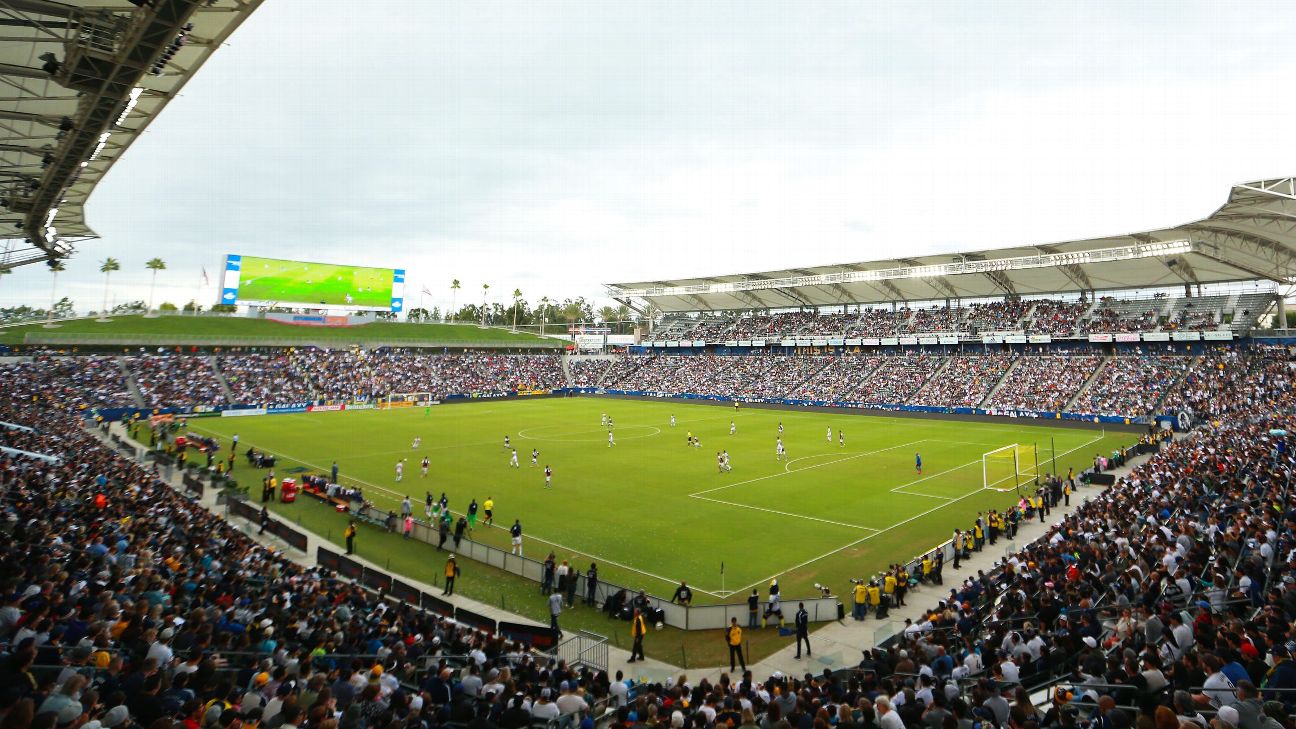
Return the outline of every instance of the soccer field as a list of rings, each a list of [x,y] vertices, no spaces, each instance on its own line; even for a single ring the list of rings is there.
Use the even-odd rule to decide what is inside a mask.
[[[508,548],[507,529],[516,517],[523,523],[526,555],[541,560],[549,550],[583,568],[598,561],[601,579],[668,597],[680,580],[688,580],[701,602],[741,602],[746,593],[777,575],[787,597],[810,596],[817,581],[845,595],[849,578],[871,576],[890,563],[913,557],[947,539],[954,528],[968,527],[978,511],[1009,506],[1016,497],[982,488],[982,453],[1013,443],[1038,445],[1041,472],[1051,471],[1054,451],[1059,472],[1086,467],[1096,453],[1134,442],[1135,434],[1023,424],[1020,420],[989,423],[755,408],[597,398],[497,400],[387,411],[352,411],[193,421],[195,430],[220,437],[225,448],[234,432],[240,435],[240,454],[234,474],[244,482],[251,480],[241,452],[251,445],[279,456],[281,478],[294,463],[324,473],[336,459],[343,483],[358,483],[377,507],[399,511],[401,497],[410,495],[421,518],[424,492],[446,493],[452,512],[463,513],[471,499],[495,501],[497,529],[478,528],[471,538]],[[309,499],[276,507],[318,530],[327,523],[336,542],[345,520]],[[782,422],[787,460],[775,460],[775,441]],[[613,417],[616,446],[609,447],[601,414]],[[715,455],[728,450],[733,471],[719,474]],[[510,468],[505,434],[518,452],[520,468]],[[420,477],[419,463],[426,454],[432,461],[428,478]],[[553,467],[553,489],[544,489],[543,466]],[[395,481],[395,463],[407,458],[403,482]],[[689,431],[700,438],[700,449],[686,446]],[[532,447],[540,451],[538,466],[529,466]],[[922,454],[923,474],[915,473],[915,453]],[[420,544],[407,549],[427,551],[433,560],[433,547]]]

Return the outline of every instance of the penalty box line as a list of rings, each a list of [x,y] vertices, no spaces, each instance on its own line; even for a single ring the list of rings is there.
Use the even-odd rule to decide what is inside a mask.
[[[767,584],[770,580],[841,552],[935,512],[987,490],[983,486],[977,489],[901,521],[831,551],[805,561],[745,586],[736,589],[731,594],[743,592]],[[1105,436],[1101,435],[1076,447],[1058,454],[1064,456],[1090,446],[1102,440]]]
[[[593,554],[587,551],[576,549],[536,535],[526,535],[526,539],[553,547],[574,554],[580,554],[599,562],[671,584],[677,584],[682,580],[663,576]],[[358,478],[347,476],[350,480],[387,495],[398,502],[403,501],[405,495],[382,486]],[[324,471],[329,469],[296,457],[283,451],[271,451],[266,448],[266,452],[276,453],[301,464]],[[724,593],[707,590],[694,586],[694,590],[722,599],[733,592]],[[220,435],[198,427],[190,428],[211,435]],[[493,524],[489,527],[506,531],[505,527]],[[252,446],[258,445],[249,441],[240,441]],[[463,513],[449,510],[452,514],[457,513],[463,515]]]

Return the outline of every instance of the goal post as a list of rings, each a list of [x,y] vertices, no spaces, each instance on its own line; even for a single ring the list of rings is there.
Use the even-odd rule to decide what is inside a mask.
[[[431,392],[411,392],[407,393],[392,393],[385,396],[378,401],[377,405],[379,409],[392,409],[406,407],[424,406],[433,403],[433,398]]]
[[[992,490],[1008,492],[1018,491],[1024,485],[1035,485],[1039,476],[1038,450],[1035,444],[1020,444],[1014,443],[982,454],[983,476],[983,487]]]

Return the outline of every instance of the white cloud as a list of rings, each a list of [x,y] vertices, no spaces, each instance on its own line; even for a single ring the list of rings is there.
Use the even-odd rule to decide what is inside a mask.
[[[147,295],[146,258],[161,254],[172,267],[159,278],[159,301],[192,297],[200,265],[215,279],[222,253],[236,252],[407,268],[412,292],[426,285],[444,306],[452,277],[474,292],[486,281],[501,302],[516,286],[528,296],[597,296],[606,282],[742,272],[1105,235],[1183,222],[1212,212],[1235,182],[1296,173],[1296,148],[1286,142],[1296,105],[1287,91],[1296,63],[1288,48],[1296,20],[1283,4],[1041,3],[659,2],[436,3],[372,0],[359,21],[354,3],[281,0],[263,5],[116,167],[88,205],[89,221],[105,238],[88,244],[61,279],[83,307],[99,306],[98,258],[117,256],[126,270],[113,277],[119,300]],[[32,267],[0,280],[0,304],[47,299],[48,276]]]

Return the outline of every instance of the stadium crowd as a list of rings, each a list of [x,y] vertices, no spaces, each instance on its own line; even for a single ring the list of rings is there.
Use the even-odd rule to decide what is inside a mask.
[[[608,694],[608,679],[602,674],[579,672],[517,644],[384,599],[321,568],[302,567],[270,550],[164,484],[154,472],[121,457],[83,428],[80,418],[53,402],[15,403],[7,396],[0,413],[40,429],[31,448],[59,459],[57,464],[0,455],[3,518],[0,545],[0,726],[14,727],[149,729],[250,726],[311,728],[464,725],[480,714],[500,723],[509,714],[517,727],[582,709]],[[452,680],[451,655],[463,666]]]
[[[920,620],[909,621],[892,646],[865,651],[856,671],[797,677],[745,673],[704,681],[639,682],[573,669],[522,646],[383,600],[323,569],[297,566],[167,487],[155,473],[116,454],[84,428],[74,403],[49,386],[49,363],[41,361],[9,367],[15,386],[0,393],[0,419],[36,429],[19,432],[27,449],[57,457],[57,463],[0,454],[0,727],[111,729],[458,727],[516,729],[549,720],[592,726],[589,707],[608,700],[615,709],[610,725],[629,729],[636,724],[674,729],[1290,729],[1296,703],[1296,553],[1290,535],[1293,456],[1285,434],[1296,428],[1291,361],[1283,347],[1215,352],[1192,369],[1170,395],[1200,405],[1211,378],[1224,377],[1231,390],[1209,403],[1213,423],[1160,452],[1061,520],[1043,538],[1015,548],[991,570],[960,573],[956,565],[914,571],[910,601],[945,594]],[[818,372],[842,367],[885,370],[879,382],[894,383],[902,373],[936,366],[923,358],[837,358]],[[504,378],[553,376],[498,357],[464,358],[467,382],[493,372]],[[776,363],[668,363],[701,383],[735,365],[762,377]],[[1036,703],[1024,687],[1058,681],[1053,700]],[[997,522],[968,544],[969,552],[995,545]],[[989,362],[950,362],[947,369],[990,371]],[[1052,372],[1051,359],[1038,356],[1030,369]],[[457,673],[447,656],[467,656]]]
[[[142,355],[126,357],[126,363],[147,407],[183,406],[223,404],[229,402],[207,356],[192,356],[177,354]]]
[[[1101,361],[1100,357],[1086,355],[1070,356],[1022,356],[1012,372],[984,404],[987,409],[998,410],[1062,410],[1095,371]]]
[[[939,377],[930,378],[912,400],[914,404],[949,407],[967,407],[968,403],[979,404],[1008,370],[1014,359],[1005,355],[984,355],[980,356],[959,356],[951,358],[949,364]]]

